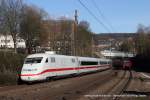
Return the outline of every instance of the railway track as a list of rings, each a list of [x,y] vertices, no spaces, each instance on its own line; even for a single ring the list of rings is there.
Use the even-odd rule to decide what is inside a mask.
[[[59,80],[51,82],[41,83],[33,85],[23,85],[6,87],[0,88],[0,100],[28,100],[26,99],[30,100],[38,98],[38,100],[49,100],[50,97],[53,100],[74,100],[72,99],[77,100],[77,98],[85,93],[85,91],[92,90],[96,88],[98,84],[99,85],[104,84],[108,82],[115,77],[114,75],[114,71],[110,70],[108,70],[108,71],[96,73],[88,75],[85,75],[78,77],[71,78]]]
[[[130,71],[124,71],[123,75],[115,82],[113,83],[115,84],[108,88],[108,90],[104,93],[106,94],[110,97],[105,99],[108,100],[113,100],[111,99],[116,100],[120,100],[121,98],[122,96],[123,98],[124,92],[127,88],[129,85],[132,78],[132,72]]]
[[[124,95],[124,90],[125,92],[128,87],[131,81],[132,77],[132,73],[133,72],[129,71],[129,76],[125,83],[123,84],[121,89],[120,90],[118,94],[115,95],[119,95],[112,99],[115,100],[120,100],[121,99],[121,95]]]
[[[114,79],[109,80],[109,82],[103,84],[96,88],[96,90],[92,91],[91,92],[86,94],[86,98],[80,98],[79,100],[102,100],[100,99],[105,100],[118,100],[120,99],[119,96],[123,95],[124,92],[130,83],[130,82],[132,78],[132,72],[126,71],[121,71],[119,74],[119,71],[117,75],[116,73],[116,77],[111,77]]]
[[[126,74],[126,72],[125,70],[121,77],[119,77],[117,82],[113,83],[115,84],[111,86],[105,93],[105,94],[109,94],[114,88],[118,86],[118,85],[124,78]]]

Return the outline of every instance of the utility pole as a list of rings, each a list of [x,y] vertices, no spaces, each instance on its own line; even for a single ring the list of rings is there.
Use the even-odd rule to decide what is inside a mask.
[[[94,52],[95,54],[94,49],[95,45],[94,40],[94,36],[92,32],[91,34],[91,45],[92,51],[91,56],[94,57]]]
[[[74,34],[75,32],[74,37],[74,51],[75,49],[74,54],[76,57],[78,55],[77,46],[78,41],[77,40],[77,34],[78,36],[77,32],[78,22],[78,12],[79,11],[75,10],[75,21],[74,28],[75,26],[74,30],[75,28],[74,32],[75,30]]]
[[[73,20],[72,30],[73,28],[72,32],[71,41],[72,41],[71,46],[71,51],[72,51],[71,55],[76,56],[77,55],[76,48],[76,38],[77,32],[78,18],[78,12],[79,11],[75,10],[74,21]]]
[[[78,22],[78,12],[79,11],[75,10],[75,23],[77,26]]]

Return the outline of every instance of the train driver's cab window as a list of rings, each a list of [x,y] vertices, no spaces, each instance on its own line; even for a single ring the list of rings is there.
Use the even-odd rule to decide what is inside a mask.
[[[48,63],[48,57],[45,62],[46,63]]]
[[[36,57],[32,58],[26,58],[25,62],[23,63],[28,64],[32,64],[41,63],[41,62],[43,58],[44,57]]]
[[[51,63],[55,63],[55,58],[53,57],[51,57]]]

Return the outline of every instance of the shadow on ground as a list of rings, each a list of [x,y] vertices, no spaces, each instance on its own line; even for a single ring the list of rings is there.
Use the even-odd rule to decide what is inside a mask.
[[[150,96],[150,92],[146,92],[134,91],[125,91],[122,93],[133,95],[145,95]]]

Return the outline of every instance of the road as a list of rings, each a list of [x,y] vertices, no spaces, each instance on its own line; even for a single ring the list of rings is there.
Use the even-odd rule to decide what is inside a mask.
[[[115,99],[113,100],[126,99],[132,99],[131,100],[140,98],[143,100],[149,100],[149,89],[146,87],[150,87],[149,81],[145,81],[144,82],[145,78],[141,78],[141,74],[133,71],[129,72],[130,71],[116,70],[106,70],[108,71],[99,72],[85,75],[81,75],[77,77],[61,79],[53,81],[35,84],[29,85],[21,85],[1,87],[0,90],[0,100],[102,100],[100,99],[112,100],[113,97]]]

